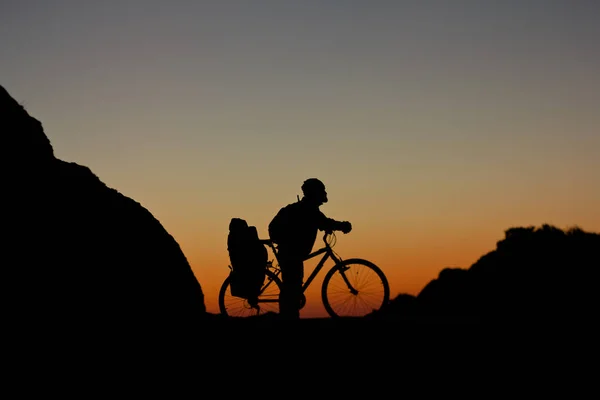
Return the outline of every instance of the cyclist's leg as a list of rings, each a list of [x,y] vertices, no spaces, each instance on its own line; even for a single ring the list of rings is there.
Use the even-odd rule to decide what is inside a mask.
[[[299,317],[299,309],[302,292],[302,286],[304,270],[303,262],[300,258],[290,257],[284,254],[280,254],[279,256],[281,271],[282,269],[282,284],[280,298],[280,314],[283,318],[298,319]]]

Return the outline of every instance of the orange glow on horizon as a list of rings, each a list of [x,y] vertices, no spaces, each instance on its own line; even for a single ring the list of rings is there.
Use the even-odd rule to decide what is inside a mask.
[[[361,245],[350,240],[352,234],[345,236],[338,232],[338,244],[333,249],[344,258],[364,258],[377,264],[387,276],[391,291],[391,298],[403,293],[417,295],[428,282],[436,278],[441,270],[448,267],[468,268],[484,254],[495,249],[496,242],[504,237],[502,231],[494,235],[488,234],[472,235],[471,239],[458,235],[454,238],[440,236],[435,240],[436,235],[432,233],[430,240],[415,238],[411,241],[407,240],[403,246],[399,240],[397,247],[386,243],[365,243]],[[222,244],[221,248],[209,253],[198,249],[188,251],[187,256],[193,270],[203,289],[207,311],[211,313],[219,313],[218,304],[218,292],[229,271],[228,267],[229,263],[226,246]],[[301,317],[329,317],[322,305],[320,292],[322,280],[329,267],[333,266],[333,262],[329,259],[324,268],[319,273],[306,292],[307,304],[301,312]],[[305,279],[317,264],[317,259],[306,261],[305,268]]]

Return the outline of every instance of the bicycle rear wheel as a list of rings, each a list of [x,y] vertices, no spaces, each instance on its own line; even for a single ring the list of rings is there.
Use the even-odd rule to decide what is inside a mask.
[[[257,303],[251,305],[248,299],[234,296],[231,295],[230,280],[228,276],[223,283],[219,292],[219,308],[222,315],[237,317],[247,317],[261,315],[268,313],[279,313],[279,297],[281,290],[281,281],[273,271],[267,269],[265,279],[259,295]]]
[[[349,259],[341,262],[330,269],[324,278],[322,286],[322,299],[325,309],[331,317],[361,317],[379,310],[389,302],[390,290],[386,276],[381,269],[372,262],[362,259]]]

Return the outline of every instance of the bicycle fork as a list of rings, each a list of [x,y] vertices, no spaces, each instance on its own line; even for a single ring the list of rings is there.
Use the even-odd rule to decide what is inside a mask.
[[[354,295],[358,295],[358,290],[355,289],[350,282],[347,277],[345,272],[351,268],[349,266],[345,266],[341,268],[340,268],[339,272],[347,286],[350,291],[350,293]]]

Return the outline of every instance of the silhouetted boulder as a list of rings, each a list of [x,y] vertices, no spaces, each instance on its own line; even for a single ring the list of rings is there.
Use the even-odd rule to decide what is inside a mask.
[[[472,286],[470,274],[466,270],[458,268],[445,268],[440,273],[437,279],[433,280],[426,285],[417,296],[418,307],[421,313],[430,314],[457,315],[469,314],[472,297]],[[445,300],[440,302],[440,298]]]
[[[55,158],[52,147],[40,123],[13,99],[4,88],[0,87],[0,111],[2,151],[3,244],[2,249],[2,290],[9,300],[4,306],[12,316],[30,326],[38,324],[46,332],[65,329],[100,330],[106,332],[151,335],[188,328],[206,314],[202,289],[179,245],[152,214],[136,201],[107,186],[85,166]]]
[[[404,293],[398,295],[387,304],[379,310],[368,315],[368,317],[377,317],[381,316],[385,317],[390,315],[394,316],[411,317],[419,316],[419,310],[416,296]]]
[[[586,232],[578,228],[565,231],[550,225],[538,227],[517,227],[506,230],[504,239],[498,242],[496,249],[484,255],[468,269],[448,268],[441,271],[438,277],[427,284],[416,297],[416,306],[421,316],[474,317],[481,319],[514,318],[533,320],[540,318],[588,317],[597,313],[599,285],[595,277],[596,270],[600,267],[600,234]],[[387,307],[392,312],[398,307]],[[392,305],[399,300],[392,299]]]

